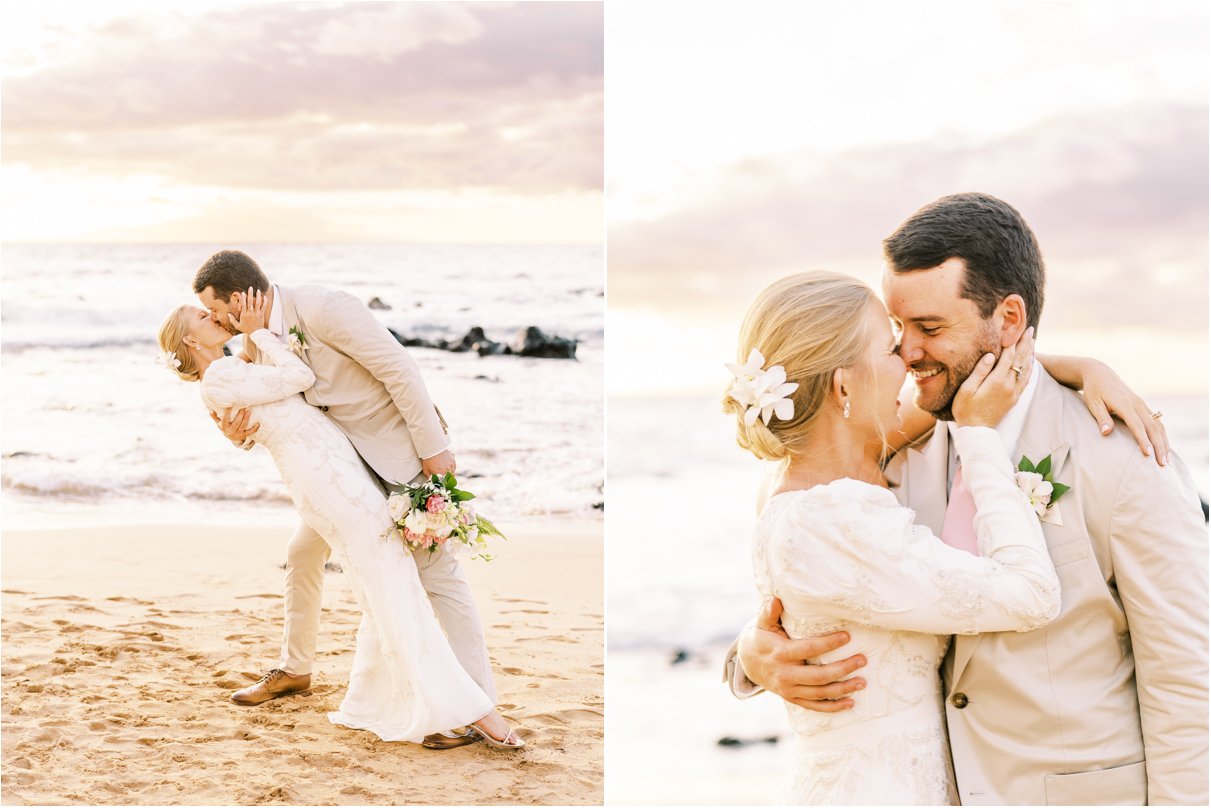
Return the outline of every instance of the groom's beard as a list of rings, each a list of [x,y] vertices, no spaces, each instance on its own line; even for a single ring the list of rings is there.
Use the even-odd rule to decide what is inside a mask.
[[[942,365],[946,376],[946,384],[941,393],[930,400],[923,401],[918,394],[915,404],[922,410],[943,421],[954,421],[952,408],[954,398],[962,384],[970,375],[985,354],[990,353],[999,358],[1002,350],[993,325],[989,322],[976,345],[969,354],[963,356],[950,365]],[[913,366],[913,370],[926,370],[930,367]],[[941,362],[932,366],[937,367]]]

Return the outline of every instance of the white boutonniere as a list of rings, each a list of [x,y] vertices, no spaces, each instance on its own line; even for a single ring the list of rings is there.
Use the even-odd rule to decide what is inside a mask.
[[[306,343],[306,338],[305,333],[296,327],[290,327],[289,334],[289,339],[288,343],[292,351],[301,357],[303,349]]]
[[[1063,526],[1059,512],[1053,507],[1061,496],[1071,489],[1067,486],[1053,481],[1050,454],[1036,464],[1023,456],[1019,464],[1015,477],[1018,487],[1026,496],[1031,506],[1042,522]]]

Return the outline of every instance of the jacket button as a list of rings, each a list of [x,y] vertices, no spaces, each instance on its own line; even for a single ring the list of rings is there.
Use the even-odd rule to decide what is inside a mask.
[[[960,692],[953,695],[951,699],[952,704],[958,709],[962,709],[966,707],[968,703],[968,697],[964,694]]]
[[[328,406],[320,406],[319,409],[323,412],[328,412],[329,410]]]

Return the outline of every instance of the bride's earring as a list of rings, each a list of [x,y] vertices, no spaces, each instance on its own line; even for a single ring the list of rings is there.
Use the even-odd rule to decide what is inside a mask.
[[[843,410],[843,416],[846,420],[850,418],[851,406],[849,401],[846,401]]]

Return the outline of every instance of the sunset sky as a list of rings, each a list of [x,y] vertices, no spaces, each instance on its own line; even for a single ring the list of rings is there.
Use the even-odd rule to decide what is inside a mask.
[[[600,3],[418,2],[66,2],[4,0],[2,73],[3,197],[0,239],[12,242],[250,242],[601,243],[603,215],[603,8]]]
[[[1040,332],[1040,350],[1091,355],[1106,360],[1143,392],[1206,395],[1208,375],[1208,14],[1201,2],[1119,2],[713,3],[695,7],[691,26],[680,3],[622,3],[609,7],[607,112],[609,285],[612,393],[712,392],[723,385],[722,361],[734,361],[736,333],[747,305],[762,287],[785,274],[815,267],[851,272],[878,289],[882,240],[916,209],[945,194],[980,189],[1017,206],[1040,240],[1048,268],[1047,300]],[[662,362],[645,362],[657,345]]]

